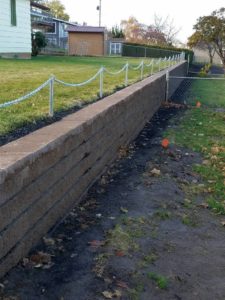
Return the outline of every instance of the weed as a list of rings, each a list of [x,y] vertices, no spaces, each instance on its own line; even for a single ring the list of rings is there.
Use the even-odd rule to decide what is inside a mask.
[[[144,256],[142,260],[140,261],[139,266],[142,268],[144,268],[153,263],[158,259],[158,257],[154,252],[150,252],[149,254]]]
[[[193,218],[189,217],[188,215],[184,215],[182,218],[182,222],[183,224],[188,226],[195,227],[197,225],[195,221],[194,222]]]
[[[154,215],[161,219],[161,220],[165,220],[171,218],[171,213],[167,211],[161,210],[157,211],[156,211]]]
[[[136,251],[140,248],[139,247],[137,243],[136,244],[130,233],[125,230],[121,225],[116,225],[114,229],[109,232],[109,235],[107,240],[109,245],[113,247],[116,250],[121,251],[125,254],[128,254],[129,250]]]
[[[208,204],[211,209],[218,214],[225,215],[225,203],[220,202],[215,200],[216,199],[211,198],[210,197],[207,201]]]
[[[140,296],[144,289],[144,285],[141,283],[139,283],[135,288],[131,289],[127,292],[129,292],[129,295],[131,300],[139,300],[140,298]]]
[[[153,272],[148,272],[150,273],[147,273],[148,278],[151,279],[156,282],[156,283],[158,287],[158,288],[163,289],[167,289],[168,287],[169,282],[167,278],[168,277],[163,276]]]

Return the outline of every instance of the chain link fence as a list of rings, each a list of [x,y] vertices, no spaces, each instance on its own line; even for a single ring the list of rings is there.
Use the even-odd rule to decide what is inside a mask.
[[[206,77],[199,77],[197,73],[191,73],[192,76],[186,77],[180,77],[168,76],[168,82],[167,80],[169,86],[173,86],[179,82],[180,83],[179,87],[176,91],[168,100],[176,103],[188,105],[193,106],[200,105],[215,108],[225,109],[225,79],[224,75],[220,74],[211,74]]]

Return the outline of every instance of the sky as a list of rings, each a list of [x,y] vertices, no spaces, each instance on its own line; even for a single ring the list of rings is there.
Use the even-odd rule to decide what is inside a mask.
[[[215,10],[225,6],[225,0],[188,0],[184,1],[180,0],[156,0],[152,1],[146,0],[102,0],[102,26],[105,26],[110,29],[112,26],[119,25],[122,19],[128,20],[129,16],[134,16],[140,22],[148,25],[154,23],[154,16],[155,14],[164,18],[169,17],[174,20],[175,27],[180,30],[177,37],[182,43],[186,43],[187,39],[193,32],[193,26],[198,18],[198,17],[210,14]],[[94,26],[98,26],[98,12],[96,8],[99,4],[99,0],[60,0],[65,5],[67,13],[70,15],[70,20],[75,21],[82,25],[84,21],[89,25]]]

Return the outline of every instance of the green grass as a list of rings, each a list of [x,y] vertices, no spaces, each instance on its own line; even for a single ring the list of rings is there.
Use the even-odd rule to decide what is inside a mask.
[[[183,118],[181,118],[180,125],[174,129],[169,129],[165,134],[170,140],[176,144],[193,150],[202,153],[203,157],[203,162],[194,166],[194,171],[200,174],[205,181],[203,188],[199,186],[199,192],[203,192],[207,194],[209,207],[213,209],[216,213],[225,214],[225,112],[216,112],[215,110],[205,107],[199,109],[195,108],[187,110]]]
[[[171,218],[171,213],[167,211],[161,210],[159,210],[155,212],[154,215],[162,220],[166,220]]]
[[[71,83],[83,82],[91,77],[98,71],[101,66],[104,66],[111,71],[117,71],[123,67],[127,61],[133,66],[137,66],[141,62],[141,58],[104,57],[99,58],[91,57],[56,57],[45,56],[33,58],[30,60],[14,60],[0,59],[0,104],[17,98],[26,94],[39,86],[49,78],[53,74],[59,79]],[[48,117],[49,103],[49,88],[47,87],[36,95],[22,103],[6,108],[0,109],[0,136],[5,135],[20,127],[37,122],[37,121]],[[97,78],[95,81],[83,87],[65,87],[55,83],[55,99],[54,107],[55,111],[62,111],[77,105],[78,103],[86,104],[90,103],[98,99],[99,87],[99,81]],[[105,95],[113,93],[119,88],[124,87],[125,74],[117,76],[104,75],[104,91]],[[129,70],[129,85],[140,79],[140,70],[136,71]],[[145,68],[144,77],[150,73],[150,68]],[[150,60],[145,61],[147,65]],[[155,73],[158,69],[155,66]]]
[[[149,279],[152,279],[157,284],[158,288],[163,289],[167,289],[168,287],[169,282],[167,278],[164,276],[157,274],[153,272],[149,272],[147,275]]]
[[[209,107],[221,107],[225,108],[225,77],[224,80],[209,80],[201,79],[191,80],[192,85],[191,86],[191,91],[187,92],[186,100],[188,104],[195,105],[197,101],[199,101],[204,105],[208,106]]]

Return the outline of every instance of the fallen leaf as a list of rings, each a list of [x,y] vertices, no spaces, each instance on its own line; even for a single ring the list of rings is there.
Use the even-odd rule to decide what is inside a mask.
[[[101,186],[102,185],[106,185],[108,182],[107,178],[104,176],[103,176],[100,181]]]
[[[217,146],[215,146],[211,148],[211,153],[214,154],[218,154],[220,152],[220,148]]]
[[[117,298],[122,296],[122,294],[120,290],[115,290],[113,296],[114,297],[116,297]]]
[[[124,208],[125,207],[120,207],[120,210],[121,212],[126,214],[127,212],[128,214],[128,209]]]
[[[206,203],[203,203],[199,204],[199,207],[206,209],[210,208],[208,207],[210,206]]]
[[[55,244],[55,240],[53,238],[49,238],[43,237],[43,240],[46,246],[54,246]]]
[[[210,163],[211,165],[210,160],[203,160],[202,164],[205,165],[210,165]]]
[[[121,281],[117,281],[116,284],[117,286],[125,289],[128,289],[128,286],[125,282]]]
[[[104,245],[106,243],[103,241],[98,240],[94,240],[87,243],[93,248],[98,248]]]
[[[225,221],[223,221],[221,222],[222,226],[225,226]]]
[[[161,172],[159,169],[154,168],[153,171],[152,169],[150,173],[154,176],[160,176]]]
[[[39,264],[49,264],[51,261],[51,255],[47,253],[41,252],[41,251],[36,254],[31,255],[30,260],[31,262],[35,264],[35,268],[37,265],[37,268]]]
[[[119,257],[122,257],[126,255],[121,251],[120,252],[119,250],[115,252],[115,255]]]
[[[4,290],[5,286],[4,284],[0,283],[0,290]]]
[[[22,260],[22,264],[24,267],[28,266],[30,262],[28,258],[23,258]]]
[[[33,267],[38,268],[42,268],[43,266],[43,264],[41,263],[37,264]]]
[[[100,214],[96,214],[97,219],[98,218],[101,218],[102,216],[102,214],[98,213]]]
[[[106,291],[102,292],[102,295],[107,299],[112,299],[113,297],[113,293],[109,291]]]
[[[162,140],[161,144],[164,149],[167,149],[169,145],[169,140],[166,138]]]
[[[81,229],[83,229],[84,230],[89,228],[90,227],[86,224],[82,224],[80,225]]]
[[[125,146],[126,147],[120,147],[119,152],[119,158],[123,158],[127,156],[129,152],[129,148]]]

